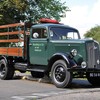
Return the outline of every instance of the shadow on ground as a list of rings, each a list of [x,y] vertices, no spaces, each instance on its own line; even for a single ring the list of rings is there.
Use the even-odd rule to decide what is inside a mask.
[[[88,79],[84,79],[80,78],[78,79],[73,79],[73,80],[70,87],[68,88],[73,89],[77,89],[88,88],[86,89],[91,88],[100,88],[100,87],[95,87],[90,84],[87,80]],[[14,78],[12,79],[15,80],[23,80],[21,79],[26,80],[33,81],[42,83],[47,84],[52,84],[50,79],[46,78],[43,79],[39,78],[32,78],[31,75],[27,74],[29,75],[23,74],[15,74]]]
[[[74,89],[85,88],[93,88],[95,87],[91,85],[87,80],[88,79],[73,79],[72,83],[70,87],[70,88]]]

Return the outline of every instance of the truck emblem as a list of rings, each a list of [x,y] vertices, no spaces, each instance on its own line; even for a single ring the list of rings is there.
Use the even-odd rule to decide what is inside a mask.
[[[94,45],[94,50],[97,49],[96,45],[95,47]]]

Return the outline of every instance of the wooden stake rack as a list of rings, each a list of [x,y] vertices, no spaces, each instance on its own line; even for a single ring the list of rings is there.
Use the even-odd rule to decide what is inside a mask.
[[[20,36],[24,34],[24,23],[16,23],[16,24],[2,25],[0,27],[0,55],[15,56],[23,56],[23,45],[22,47],[19,45],[17,44],[24,43],[24,39],[20,38]]]

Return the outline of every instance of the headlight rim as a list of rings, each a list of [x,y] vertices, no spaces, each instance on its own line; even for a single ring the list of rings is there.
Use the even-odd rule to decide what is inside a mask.
[[[82,69],[83,68],[86,68],[87,66],[87,64],[84,60],[81,64]]]
[[[71,55],[75,57],[77,54],[77,50],[76,49],[72,49],[71,51]]]

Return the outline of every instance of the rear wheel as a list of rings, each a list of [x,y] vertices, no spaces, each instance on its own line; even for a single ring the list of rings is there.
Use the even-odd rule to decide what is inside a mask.
[[[4,80],[8,79],[12,79],[14,74],[14,66],[13,68],[10,64],[9,67],[7,63],[4,59],[1,59],[0,62],[0,79]]]
[[[95,73],[87,72],[86,76],[88,81],[94,86],[100,86],[100,73]]]
[[[31,71],[31,73],[32,77],[37,78],[43,78],[44,77],[44,73],[43,72],[39,72]]]
[[[71,74],[67,69],[67,65],[65,61],[63,60],[57,60],[53,65],[51,71],[51,77],[52,81],[55,85],[56,87],[60,88],[64,88],[69,86],[71,82],[72,79]]]

